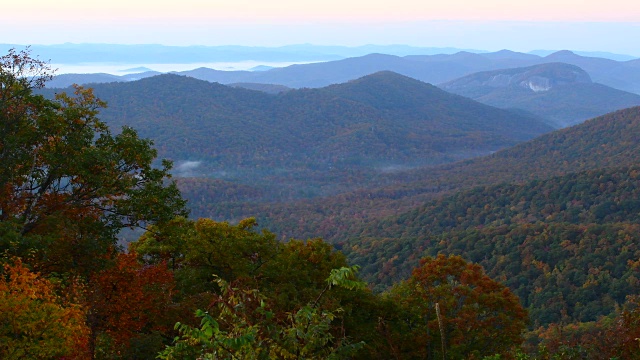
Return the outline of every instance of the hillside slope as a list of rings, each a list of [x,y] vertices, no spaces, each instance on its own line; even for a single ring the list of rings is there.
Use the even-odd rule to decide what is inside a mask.
[[[508,109],[521,109],[549,120],[550,124],[559,128],[577,124],[587,119],[602,115],[616,110],[640,105],[640,95],[630,93],[592,82],[588,73],[576,66],[562,63],[548,63],[522,68],[516,68],[476,73],[439,85],[444,90],[464,96],[492,106]]]
[[[158,146],[159,156],[172,159],[179,165],[191,163],[190,175],[221,178],[263,188],[270,199],[319,196],[361,187],[389,169],[405,169],[440,164],[489,153],[531,138],[553,129],[537,120],[487,106],[398,74],[387,72],[368,76],[351,83],[327,88],[292,90],[276,95],[202,81],[187,77],[167,74],[127,83],[97,84],[95,93],[110,105],[100,116],[114,129],[126,124],[138,130],[141,136],[153,139]],[[390,103],[402,101],[399,106],[382,108],[379,98],[385,98]]]
[[[640,157],[640,147],[637,140],[640,136],[640,106],[619,111],[587,121],[579,125],[549,133],[532,140],[484,157],[423,169],[387,174],[380,181],[391,185],[375,188],[369,188],[325,198],[264,206],[255,205],[243,208],[231,207],[224,208],[206,207],[210,215],[219,216],[226,212],[235,216],[257,216],[262,224],[287,237],[307,237],[320,236],[334,242],[342,242],[361,233],[363,224],[392,215],[397,215],[423,205],[426,201],[476,186],[504,183],[516,183],[559,176],[575,172],[634,165]]]
[[[635,262],[640,258],[640,177],[640,167],[627,167],[583,172],[517,185],[508,184],[480,187],[437,200],[399,216],[369,224],[359,236],[352,238],[341,246],[352,262],[362,266],[362,274],[381,289],[400,279],[407,277],[420,258],[441,253],[461,255],[466,259],[481,264],[491,276],[501,280],[515,292],[530,312],[536,326],[563,321],[596,321],[598,317],[613,314],[618,306],[623,304],[627,295],[637,294],[640,290]]]

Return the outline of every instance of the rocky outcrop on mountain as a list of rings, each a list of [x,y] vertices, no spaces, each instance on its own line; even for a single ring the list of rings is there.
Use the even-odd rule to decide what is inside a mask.
[[[508,69],[475,73],[456,80],[451,81],[441,85],[442,89],[463,95],[471,89],[474,93],[481,88],[487,93],[496,88],[509,87],[518,87],[535,92],[548,91],[554,87],[561,85],[580,83],[592,83],[591,78],[586,72],[577,66],[561,63],[549,63],[522,68]]]
[[[440,85],[444,90],[461,95],[492,106],[508,109],[519,109],[544,119],[551,125],[558,128],[574,125],[587,119],[625,108],[640,105],[640,96],[593,82],[589,74],[578,66],[562,63],[547,63],[527,67],[481,72],[469,75]]]

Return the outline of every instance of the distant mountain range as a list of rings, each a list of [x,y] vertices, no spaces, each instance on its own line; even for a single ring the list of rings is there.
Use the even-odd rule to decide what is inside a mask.
[[[380,53],[400,56],[415,55],[453,54],[462,51],[477,53],[487,53],[487,51],[474,49],[463,49],[451,47],[421,47],[397,44],[393,45],[333,46],[306,44],[289,45],[278,47],[235,46],[170,46],[154,44],[138,44],[134,45],[112,44],[80,44],[67,43],[51,45],[30,45],[34,54],[45,60],[49,59],[58,64],[104,63],[120,64],[183,63],[258,61],[274,61],[299,62],[335,60],[341,58],[356,57],[374,53]],[[574,51],[578,55],[605,58],[621,61],[634,60],[633,56],[603,52],[596,52]],[[12,48],[21,49],[26,45],[14,44],[0,44],[0,53]],[[537,50],[530,53],[540,56],[546,56],[558,50]]]
[[[318,89],[289,90],[278,95],[210,83],[184,76],[162,75],[131,82],[94,85],[96,94],[110,105],[100,115],[113,129],[126,124],[138,130],[142,136],[153,139],[157,145],[160,156],[170,158],[178,162],[189,161],[199,165],[191,170],[191,174],[240,180],[282,192],[290,188],[300,192],[282,196],[303,197],[334,193],[339,189],[359,186],[360,182],[386,171],[438,164],[489,153],[519,143],[553,129],[538,119],[494,108],[457,95],[450,94],[434,86],[392,72],[381,72],[346,83]]]
[[[509,109],[521,109],[549,120],[551,125],[559,128],[569,126],[606,113],[621,109],[640,105],[640,95],[630,93],[592,82],[589,74],[577,66],[561,63],[549,63],[522,68],[514,68],[476,73],[440,85],[444,90],[464,96],[492,106]]]
[[[595,57],[609,59],[619,61],[627,61],[636,59],[639,57],[629,55],[610,53],[611,52],[593,51],[574,51],[573,52],[578,55],[588,57]],[[537,55],[543,57],[549,55],[558,51],[559,50],[534,50],[527,53],[530,54]]]
[[[476,89],[465,89],[451,84],[443,85],[446,89],[497,107],[520,109],[544,118],[555,127],[567,126],[607,112],[638,104],[638,98],[626,93],[613,91],[596,83],[640,95],[640,59],[621,61],[579,55],[569,51],[559,51],[543,56],[503,50],[492,53],[475,53],[463,51],[452,54],[420,55],[409,55],[402,57],[394,55],[376,54],[330,61],[257,71],[225,71],[201,68],[178,73],[199,79],[224,84],[236,84],[273,93],[283,91],[287,88],[320,87],[348,81],[380,71],[391,71],[432,84],[442,84],[479,72],[517,68],[557,62],[578,66],[585,71],[595,84],[581,86],[571,85],[556,87],[550,92],[531,94],[523,93],[522,89],[511,87],[496,88],[492,94],[485,93],[481,97],[475,96]],[[49,82],[48,87],[67,87],[74,83],[87,84],[135,80],[158,74],[148,71],[143,73],[120,76],[105,74],[62,74]],[[334,51],[338,53],[347,48],[335,47],[317,47],[301,45],[272,49],[276,53],[296,52],[302,54],[311,54],[310,49],[321,49],[324,53]],[[370,46],[352,50],[351,55],[360,51],[384,50],[397,53],[429,53],[430,50],[407,47],[377,47]],[[252,54],[266,50],[259,48],[222,47],[199,49],[203,51],[218,52],[230,51],[228,56]],[[163,49],[170,53],[178,53],[181,48],[167,48],[150,46],[139,50],[154,53]],[[116,55],[131,47],[113,46]],[[73,52],[77,47],[69,45],[59,48]],[[457,84],[463,83],[469,79],[462,79]],[[280,85],[275,87],[266,85]]]
[[[581,56],[569,51],[559,51],[543,57],[504,50],[499,52],[478,54],[464,51],[453,54],[395,56],[397,55],[374,54],[331,61],[297,65],[263,71],[225,71],[202,68],[178,73],[203,80],[225,84],[236,83],[257,83],[282,85],[293,88],[312,87],[321,87],[337,83],[341,83],[380,71],[391,71],[429,83],[436,84],[447,82],[477,72],[531,66],[545,63],[560,62],[578,66],[586,71],[594,82],[622,90],[640,94],[640,59],[625,61],[618,61],[602,58]],[[107,81],[103,75],[86,74],[72,79],[78,83],[95,83]],[[65,87],[71,84],[70,79],[62,80],[50,82],[49,87]],[[121,77],[120,81],[129,81],[127,77]],[[107,80],[115,81],[117,77]]]
[[[580,64],[602,78],[606,74],[613,74],[608,81],[620,85],[616,77],[624,77],[630,81],[627,87],[635,88],[634,76],[640,81],[640,64],[635,61],[621,62],[606,59],[583,57],[564,51],[551,54],[544,58],[534,55],[503,50],[498,52],[481,54],[462,52],[450,55],[412,56],[400,57],[391,55],[375,54],[336,61],[292,66],[262,71],[224,71],[202,68],[176,73],[203,80],[275,94],[294,88],[308,87],[315,88],[348,81],[380,71],[394,71],[415,79],[440,85],[445,90],[462,95],[492,106],[519,111],[530,116],[539,117],[555,128],[569,126],[605,113],[640,104],[640,95],[634,94],[593,82],[589,73],[578,66],[566,63],[548,62],[555,59]],[[102,83],[118,81],[130,81],[157,75],[157,72],[148,71],[142,73],[119,76],[106,74],[66,74],[55,77],[47,86],[51,87],[66,87],[74,83]],[[519,65],[536,63],[523,68]],[[488,71],[475,72],[483,69],[492,69]],[[524,87],[517,84],[529,84]]]
[[[480,50],[454,48],[450,47],[420,47],[405,45],[366,45],[353,47],[343,46],[326,46],[307,44],[289,45],[278,47],[240,46],[169,46],[154,44],[126,45],[118,44],[80,44],[67,43],[54,45],[30,45],[32,52],[41,58],[57,64],[89,64],[93,63],[104,64],[176,64],[253,61],[262,62],[310,62],[336,60],[344,58],[361,56],[373,53],[381,53],[400,56],[413,55],[451,54],[461,51],[484,52]],[[26,45],[8,44],[0,44],[0,53],[12,48],[21,49]],[[624,55],[609,54],[614,57]]]
[[[162,73],[154,71],[146,71],[144,72],[122,75],[114,75],[105,73],[87,74],[65,74],[57,75],[47,83],[47,87],[54,88],[63,88],[71,86],[73,84],[85,85],[92,84],[135,81],[148,77],[159,75]]]

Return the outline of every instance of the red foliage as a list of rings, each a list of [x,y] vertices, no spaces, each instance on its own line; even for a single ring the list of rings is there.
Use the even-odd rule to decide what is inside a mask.
[[[91,305],[90,324],[94,339],[100,334],[106,333],[113,341],[116,346],[127,346],[130,340],[139,334],[154,331],[164,331],[168,330],[162,323],[163,316],[171,302],[172,293],[174,288],[174,280],[173,275],[167,268],[166,263],[144,267],[138,260],[137,253],[117,254],[115,266],[100,272],[90,279],[90,301]]]
[[[487,355],[506,352],[521,342],[527,319],[527,312],[521,305],[517,297],[505,286],[487,276],[480,265],[465,262],[461,257],[440,255],[436,258],[426,258],[421,261],[421,266],[415,269],[409,283],[415,291],[413,295],[420,299],[420,305],[431,318],[428,325],[434,334],[440,334],[443,329],[450,356],[468,356],[476,353]],[[442,315],[440,321],[434,317],[434,309],[437,303]]]

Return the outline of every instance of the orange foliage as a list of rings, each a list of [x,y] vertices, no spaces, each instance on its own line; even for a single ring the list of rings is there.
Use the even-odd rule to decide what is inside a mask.
[[[115,265],[94,275],[90,281],[89,299],[91,308],[90,323],[93,333],[93,338],[101,334],[106,334],[112,339],[116,346],[127,346],[130,340],[140,334],[155,331],[164,331],[168,330],[161,322],[171,301],[174,284],[173,274],[168,270],[166,264],[162,263],[157,265],[145,266],[139,263],[137,253],[117,254]]]
[[[625,305],[624,311],[615,319],[615,324],[604,333],[604,338],[608,340],[608,346],[602,349],[611,356],[616,356],[622,359],[640,359],[640,296],[637,295],[633,296],[629,296]]]
[[[407,284],[414,298],[412,302],[422,311],[424,316],[429,318],[428,325],[432,334],[443,334],[449,356],[469,358],[470,354],[481,355],[504,354],[521,342],[527,319],[527,312],[521,305],[518,298],[505,286],[485,275],[481,266],[467,262],[460,257],[440,255],[436,258],[426,258],[421,261],[421,266],[415,269]],[[435,318],[436,303],[441,311],[441,320]]]
[[[32,272],[18,259],[12,263],[4,265],[4,272],[0,278],[0,323],[5,324],[0,329],[0,358],[42,358],[63,357],[67,359],[88,359],[88,340],[89,330],[85,323],[85,310],[77,304],[68,302],[56,294],[54,285],[48,280]]]

